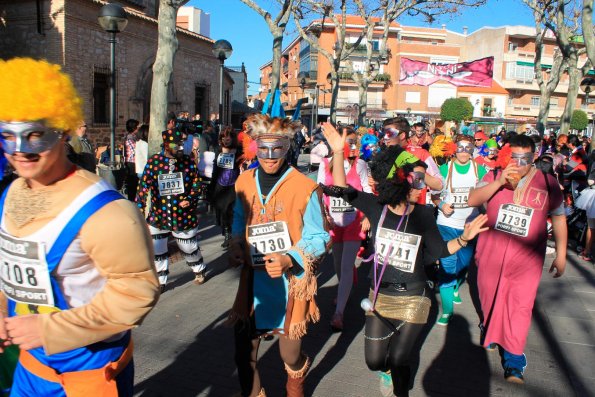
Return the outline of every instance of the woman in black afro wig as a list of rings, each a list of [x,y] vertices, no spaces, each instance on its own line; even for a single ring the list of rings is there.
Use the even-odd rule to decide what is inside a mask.
[[[419,167],[427,168],[426,164],[420,160],[412,163],[407,163],[402,166],[390,177],[388,177],[395,166],[395,162],[404,149],[397,145],[393,145],[381,150],[369,163],[370,170],[372,179],[375,181],[375,188],[378,195],[378,203],[394,206],[398,204],[406,202],[411,188],[411,186],[406,177],[409,173],[413,172],[414,168]]]
[[[365,338],[365,363],[371,371],[380,371],[383,383],[392,383],[393,394],[398,397],[409,397],[409,384],[411,379],[410,356],[428,319],[431,303],[425,266],[435,263],[439,258],[452,255],[483,231],[487,217],[482,214],[466,225],[462,236],[447,242],[440,235],[432,209],[416,203],[425,186],[425,164],[398,146],[389,147],[378,153],[370,164],[371,173],[378,196],[359,191],[347,185],[344,167],[343,150],[347,134],[340,135],[330,123],[323,123],[323,133],[333,151],[333,186],[321,186],[326,195],[342,198],[367,216],[371,225],[371,244],[376,248],[370,276],[371,282],[369,298],[362,301],[362,308],[366,309]]]

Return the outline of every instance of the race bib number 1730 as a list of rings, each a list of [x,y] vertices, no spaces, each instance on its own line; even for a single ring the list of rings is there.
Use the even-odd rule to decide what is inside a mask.
[[[263,257],[272,253],[278,253],[283,254],[288,251],[291,246],[291,241],[286,222],[281,221],[248,226],[248,241],[250,245],[253,266],[263,266],[265,263]]]

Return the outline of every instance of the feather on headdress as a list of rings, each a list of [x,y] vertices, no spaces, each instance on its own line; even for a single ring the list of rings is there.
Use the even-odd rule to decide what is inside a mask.
[[[433,141],[430,147],[429,151],[430,155],[434,158],[441,157],[449,157],[453,155],[456,151],[456,144],[452,140],[452,138],[444,135],[438,135]]]

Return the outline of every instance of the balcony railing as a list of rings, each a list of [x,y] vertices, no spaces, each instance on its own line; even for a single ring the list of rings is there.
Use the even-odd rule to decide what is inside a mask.
[[[392,79],[391,78],[390,74],[386,73],[379,73],[374,79],[375,82],[384,82],[384,83],[388,82]],[[341,71],[337,74],[339,74],[339,79],[342,80],[353,80],[353,73],[349,72]]]

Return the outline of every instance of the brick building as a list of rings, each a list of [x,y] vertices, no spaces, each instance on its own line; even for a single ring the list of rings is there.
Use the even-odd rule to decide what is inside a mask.
[[[445,99],[452,97],[466,97],[474,107],[474,119],[478,124],[493,125],[492,130],[505,123],[508,128],[524,128],[525,122],[535,122],[539,107],[540,95],[534,78],[533,65],[535,54],[535,28],[523,26],[506,26],[498,28],[482,28],[469,35],[465,28],[462,34],[447,30],[445,24],[440,28],[412,27],[393,23],[390,28],[387,43],[390,54],[388,61],[380,65],[380,74],[368,89],[368,109],[367,116],[370,121],[402,114],[412,122],[438,118],[441,105]],[[330,85],[326,80],[330,67],[329,62],[305,41],[298,37],[283,50],[281,81],[282,100],[290,110],[298,98],[305,96],[312,102],[318,87],[318,120],[324,119],[329,114],[330,98]],[[457,87],[446,81],[438,81],[427,86],[398,84],[402,57],[432,64],[449,64],[471,61],[487,57],[494,57],[493,70],[493,82],[491,87]],[[340,73],[339,94],[337,104],[337,120],[344,122],[353,122],[358,112],[358,89],[347,70],[343,69],[344,73]],[[550,120],[555,124],[563,112],[568,88],[568,76],[565,72],[551,100]],[[320,45],[331,52],[337,38],[334,23],[325,23],[319,38]],[[346,43],[354,42],[364,27],[363,19],[353,16],[347,16]],[[260,99],[264,99],[270,87],[269,80],[272,66],[270,61],[261,67],[261,90]],[[546,41],[545,55],[542,60],[545,76],[551,67],[555,41],[551,36]],[[365,48],[364,40],[349,58],[355,70],[361,66]],[[584,105],[585,93],[579,92],[576,106],[584,109],[592,120],[595,109],[593,102],[588,106]],[[373,57],[381,56],[382,50],[379,46],[381,27],[373,39]],[[301,90],[297,76],[302,71],[307,72],[310,78],[306,89]]]
[[[98,146],[109,142],[109,114],[110,48],[107,34],[99,25],[97,19],[100,8],[107,2],[98,0],[22,0],[18,1],[0,0],[0,12],[3,22],[0,26],[0,58],[6,59],[19,56],[25,56],[43,59],[62,65],[64,69],[71,77],[84,102],[84,113],[91,137]],[[117,121],[117,140],[122,139],[125,121],[131,117],[148,123],[152,80],[152,66],[157,48],[157,24],[158,0],[127,0],[122,2],[128,15],[128,24],[125,30],[117,35],[116,57]],[[184,111],[205,115],[218,112],[219,90],[219,62],[212,54],[213,41],[209,38],[182,28],[177,28],[179,47],[175,57],[173,77],[169,87],[169,109],[173,111]],[[225,90],[230,92],[233,82],[228,76],[224,81]]]

